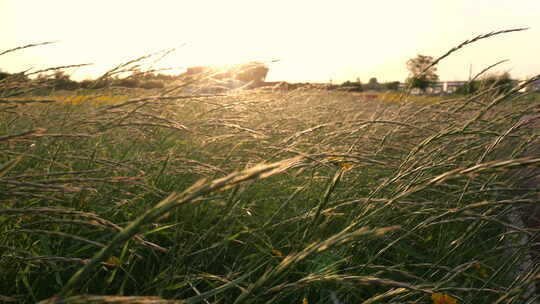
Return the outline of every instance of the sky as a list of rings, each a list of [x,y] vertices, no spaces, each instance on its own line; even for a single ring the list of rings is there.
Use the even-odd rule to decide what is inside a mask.
[[[0,69],[11,73],[73,64],[92,63],[92,65],[68,70],[73,79],[95,78],[121,63],[162,50],[176,48],[173,52],[155,64],[153,68],[170,68],[178,72],[189,66],[234,64],[255,61],[266,62],[270,70],[266,81],[312,82],[339,83],[349,80],[366,82],[374,76],[380,81],[404,81],[408,75],[405,62],[419,53],[437,58],[464,41],[489,32],[524,27],[529,30],[500,35],[471,44],[456,52],[437,66],[440,80],[467,80],[470,76],[501,60],[510,60],[496,67],[495,72],[509,72],[513,78],[523,79],[540,73],[540,0],[456,0],[450,1],[428,0],[330,1],[306,0],[246,0],[156,0],[150,1],[140,0],[0,0],[0,52],[32,43],[53,41],[57,43],[17,51],[0,56]]]

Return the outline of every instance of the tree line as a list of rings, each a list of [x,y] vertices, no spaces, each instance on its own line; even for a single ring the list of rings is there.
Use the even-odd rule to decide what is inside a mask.
[[[394,91],[399,90],[400,82],[398,81],[393,81],[389,82],[379,83],[376,77],[371,77],[367,83],[362,83],[358,78],[355,82],[350,81],[346,81],[338,86],[332,86],[331,89],[336,89],[351,92],[376,91]]]
[[[132,71],[130,76],[122,78],[118,76],[101,78],[94,80],[89,79],[80,81],[72,80],[68,74],[61,70],[57,70],[52,74],[40,74],[34,79],[30,79],[24,72],[11,74],[0,70],[0,87],[4,91],[10,87],[9,83],[16,84],[28,83],[39,84],[40,90],[48,89],[61,90],[92,89],[98,89],[112,86],[130,88],[156,89],[164,88],[167,82],[178,80],[180,75],[169,75],[151,72]],[[403,86],[409,89],[418,89],[422,94],[439,81],[439,77],[433,56],[419,55],[408,60],[406,64],[409,74]],[[502,91],[508,91],[517,81],[511,78],[509,72],[498,74],[488,74],[469,81],[457,89],[454,93],[461,94],[471,94],[486,88]],[[376,77],[371,77],[367,83],[362,83],[358,78],[354,81],[347,81],[339,85],[331,85],[327,88],[333,90],[339,90],[351,92],[376,91],[396,91],[400,89],[401,82],[397,81],[379,83]]]
[[[433,57],[419,54],[415,57],[408,60],[406,64],[409,75],[406,80],[403,87],[410,89],[416,89],[425,94],[428,89],[438,83],[439,79],[437,68],[434,64],[435,61]],[[490,88],[502,92],[510,90],[518,81],[513,79],[507,71],[503,73],[493,73],[480,76],[467,82],[463,85],[457,88],[453,93],[458,94],[473,94],[483,89]],[[348,81],[336,86],[332,86],[332,89],[336,89],[353,92],[374,91],[395,91],[400,89],[400,81],[395,81],[383,83],[379,83],[375,77],[371,77],[367,83],[362,83],[357,77],[356,81]]]
[[[156,73],[140,72],[135,71],[130,76],[122,78],[117,76],[94,79],[89,79],[78,81],[71,79],[70,75],[61,70],[58,70],[51,74],[40,74],[36,77],[32,79],[23,73],[11,73],[0,71],[0,88],[3,92],[16,90],[14,88],[30,88],[35,87],[37,91],[50,90],[50,89],[59,90],[98,89],[114,86],[117,87],[155,89],[164,88],[166,82],[176,79],[179,76],[168,75]],[[23,93],[29,93],[25,89]]]

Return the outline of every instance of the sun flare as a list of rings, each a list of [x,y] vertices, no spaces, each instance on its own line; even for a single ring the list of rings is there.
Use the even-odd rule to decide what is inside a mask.
[[[279,64],[272,65],[268,77],[273,81],[306,82],[342,82],[359,78],[363,82],[374,76],[380,81],[403,81],[407,76],[405,61],[419,53],[436,56],[443,54],[450,48],[479,34],[505,28],[530,27],[529,31],[500,40],[489,41],[460,51],[458,55],[447,59],[440,64],[441,80],[466,80],[473,61],[473,74],[505,57],[511,60],[503,69],[512,69],[512,74],[517,78],[535,75],[538,68],[536,57],[540,49],[537,40],[530,38],[538,36],[540,3],[533,0],[492,6],[485,0],[473,3],[463,0],[455,1],[452,6],[437,2],[426,2],[418,6],[409,2],[394,2],[390,9],[383,2],[362,3],[357,1],[319,2],[275,0],[271,5],[263,5],[257,1],[160,1],[154,3],[98,0],[84,3],[64,0],[58,0],[53,3],[36,1],[30,10],[20,1],[0,1],[0,11],[7,12],[0,21],[1,26],[11,29],[4,34],[4,49],[45,41],[61,41],[61,43],[12,55],[0,56],[0,69],[10,72],[19,72],[31,67],[39,69],[69,64],[94,63],[75,72],[74,78],[79,79],[97,77],[117,64],[163,49],[174,47],[178,50],[164,59],[161,66],[178,70],[193,66],[219,66],[257,61],[266,63],[279,58]],[[456,15],[463,15],[464,24],[454,23]]]

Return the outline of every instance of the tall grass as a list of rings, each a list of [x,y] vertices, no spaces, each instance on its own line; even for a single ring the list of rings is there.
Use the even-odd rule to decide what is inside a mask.
[[[534,285],[539,271],[537,246],[538,226],[531,223],[540,197],[534,179],[539,173],[538,96],[520,93],[519,87],[505,93],[490,88],[469,97],[418,102],[406,94],[397,102],[365,101],[352,94],[305,89],[286,92],[256,90],[220,95],[185,95],[174,86],[150,96],[116,97],[114,91],[106,91],[111,100],[69,102],[52,94],[45,99],[0,97],[0,270],[0,300],[7,302],[82,303],[429,303],[438,298],[454,299],[461,303],[535,303],[538,298]],[[0,87],[14,84],[4,79]]]

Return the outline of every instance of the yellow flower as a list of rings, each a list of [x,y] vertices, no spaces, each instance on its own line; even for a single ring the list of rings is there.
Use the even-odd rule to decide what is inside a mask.
[[[347,162],[345,157],[328,157],[327,160],[340,167],[345,171],[347,171],[353,168],[353,163]]]
[[[351,169],[352,169],[353,165],[352,163],[342,162],[344,163],[341,163],[339,164],[341,168],[345,171],[347,171]]]
[[[302,301],[302,304],[308,304],[309,303],[306,297],[304,297]]]
[[[431,299],[433,300],[433,304],[457,304],[457,300],[450,296],[446,294],[440,293],[435,293],[431,295]]]
[[[281,251],[277,250],[272,250],[271,253],[276,256],[279,257],[283,257],[283,253]]]
[[[76,105],[81,103],[87,99],[87,96],[81,95],[75,95],[77,96],[73,96],[69,97],[68,102],[69,100],[72,104]]]
[[[122,263],[119,258],[115,257],[116,256],[112,256],[109,258],[104,262],[103,263],[104,265],[112,267],[117,267],[121,266]]]
[[[479,264],[481,263],[476,263],[472,265],[474,266],[474,267],[483,278],[487,278],[489,275],[486,269]]]

